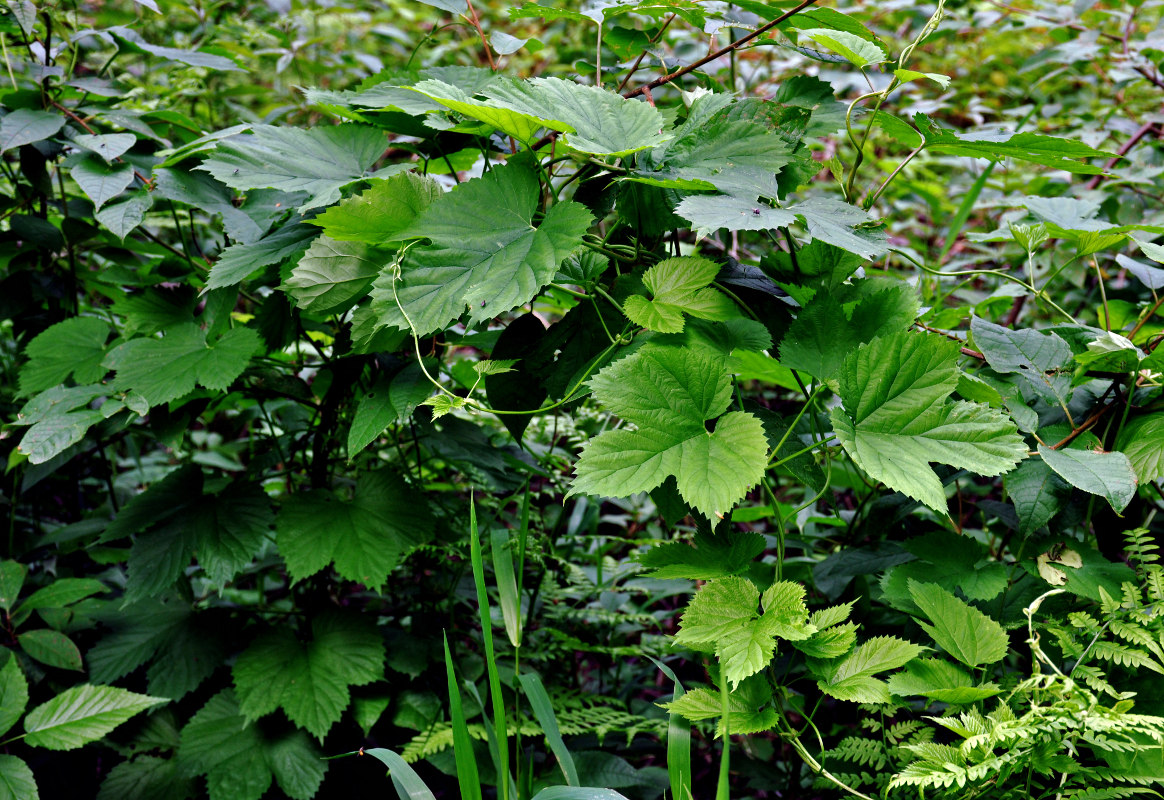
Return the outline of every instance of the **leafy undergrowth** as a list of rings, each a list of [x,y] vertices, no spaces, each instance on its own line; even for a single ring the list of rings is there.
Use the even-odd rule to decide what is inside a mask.
[[[127,2],[71,6],[13,0],[0,18],[5,66],[0,101],[0,354],[6,553],[0,564],[0,796],[242,800],[376,796],[529,799],[820,797],[1112,798],[1154,793],[1164,779],[1164,564],[1158,556],[1164,463],[1160,291],[1164,286],[1160,3],[1101,4],[705,3],[671,0],[537,4],[390,1],[378,7]]]

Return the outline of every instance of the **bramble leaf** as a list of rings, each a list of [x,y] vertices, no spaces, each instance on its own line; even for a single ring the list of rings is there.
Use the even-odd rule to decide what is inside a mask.
[[[339,200],[341,188],[366,176],[366,171],[379,159],[388,145],[385,131],[367,126],[347,124],[306,130],[265,125],[254,125],[251,133],[238,135],[218,142],[211,154],[198,168],[208,172],[221,182],[235,189],[271,188],[291,192],[305,191],[310,196],[298,211],[329,205]],[[399,165],[402,171],[408,165]]]
[[[25,351],[29,361],[20,369],[20,395],[29,396],[61,384],[71,377],[79,384],[91,384],[101,380],[108,370],[101,365],[106,353],[105,343],[110,331],[109,323],[94,317],[73,317],[49,327],[30,341]]]
[[[910,580],[909,591],[912,598],[932,624],[919,621],[920,626],[927,631],[938,645],[963,664],[974,667],[995,663],[1005,657],[1009,646],[1009,640],[1000,624],[936,584],[918,582]]]
[[[181,397],[194,390],[196,383],[214,391],[224,391],[245,369],[250,358],[261,346],[259,335],[253,329],[240,327],[229,330],[213,343],[209,343],[205,333],[193,322],[172,327],[163,338],[136,338],[115,347],[102,362],[104,366],[117,370],[115,381],[118,386],[142,395],[152,407]]]
[[[425,500],[390,471],[382,470],[361,476],[353,501],[346,502],[324,489],[288,497],[277,519],[278,543],[293,578],[301,581],[334,562],[336,571],[344,578],[373,587],[381,587],[392,570],[407,551],[427,541],[432,536],[433,520]]]
[[[350,702],[349,687],[363,685],[383,678],[385,652],[382,638],[371,623],[358,617],[333,614],[317,615],[312,622],[312,639],[302,644],[287,627],[271,631],[254,641],[235,663],[233,673],[241,714],[253,721],[281,707],[291,720],[321,740],[342,714]]]

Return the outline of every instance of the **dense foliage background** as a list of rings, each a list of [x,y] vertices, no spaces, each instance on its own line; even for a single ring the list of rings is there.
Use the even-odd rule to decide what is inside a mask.
[[[1164,565],[1157,557],[1163,504],[1164,246],[1164,3],[1039,0],[919,3],[651,0],[555,2],[202,3],[6,1],[0,20],[0,389],[4,560],[0,559],[0,796],[244,800],[354,796],[556,798],[929,796],[1098,799],[1156,792],[1164,778]]]

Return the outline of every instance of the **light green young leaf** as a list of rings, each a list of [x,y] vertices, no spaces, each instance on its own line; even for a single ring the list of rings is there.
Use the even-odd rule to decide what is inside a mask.
[[[918,621],[939,646],[963,664],[975,667],[996,663],[1007,655],[1009,644],[1008,637],[1000,624],[936,584],[922,583],[910,580],[909,591],[913,600],[933,624]]]
[[[150,697],[114,687],[83,684],[70,688],[29,712],[24,721],[25,741],[28,745],[53,750],[72,750],[101,738],[138,713],[168,701],[164,698]]]
[[[16,756],[4,754],[0,754],[0,800],[39,800],[40,796],[34,775],[24,760]]]
[[[676,643],[698,646],[714,646],[726,679],[736,686],[744,679],[762,670],[772,659],[776,637],[792,640],[808,638],[816,630],[807,623],[808,613],[804,603],[804,586],[789,582],[777,582],[764,593],[764,612],[757,610],[762,596],[747,578],[731,576],[709,582],[698,591],[681,618],[680,628],[676,635]]]
[[[312,638],[304,644],[287,628],[272,631],[256,639],[238,659],[232,670],[242,714],[252,721],[281,708],[293,722],[321,740],[340,717],[350,702],[349,687],[363,685],[383,678],[385,652],[383,640],[371,622],[357,617],[331,613],[315,617],[312,623]]]
[[[855,34],[840,30],[823,28],[816,28],[797,31],[801,35],[812,39],[822,46],[843,57],[856,67],[861,68],[883,62],[887,59],[885,52],[878,46],[872,42]]]
[[[398,241],[398,235],[412,224],[444,192],[434,179],[407,171],[375,182],[370,189],[357,196],[349,198],[311,220],[311,224],[321,226],[326,236],[338,241],[357,241],[375,245]]]
[[[690,505],[711,516],[724,512],[760,480],[765,466],[767,449],[760,420],[747,412],[725,412],[730,402],[731,384],[721,359],[695,350],[661,347],[651,352],[640,351],[602,370],[591,382],[596,397],[613,412],[637,426],[636,430],[608,431],[588,441],[583,450],[569,494],[585,493],[603,496],[623,496],[653,489],[671,475],[677,478],[679,492]],[[714,431],[708,432],[704,422],[718,417]]]
[[[10,150],[54,136],[64,125],[65,119],[62,115],[44,110],[18,109],[10,112],[0,120],[0,154]]]
[[[776,711],[771,706],[771,691],[761,678],[745,681],[728,695],[728,717],[729,729],[734,736],[768,731],[776,725],[778,718]],[[669,703],[658,704],[672,713],[678,714],[693,722],[709,719],[718,719],[717,736],[723,736],[722,704],[720,693],[703,688],[698,688],[686,692],[680,697]]]
[[[469,310],[470,323],[492,318],[529,301],[552,279],[560,263],[579,245],[593,218],[583,205],[569,201],[553,205],[537,228],[531,223],[538,204],[538,180],[531,171],[517,165],[493,168],[487,175],[463,184],[438,198],[400,237],[430,239],[432,244],[411,249],[398,279],[387,269],[373,285],[373,308],[380,316],[382,323],[424,335],[443,328]]]
[[[624,310],[632,322],[650,330],[665,333],[680,333],[684,326],[684,314],[711,320],[724,320],[739,316],[740,312],[727,296],[708,286],[718,274],[721,267],[708,259],[694,256],[666,259],[650,267],[641,279],[653,298],[649,299],[639,295],[633,295],[624,302]]]
[[[108,323],[95,317],[72,317],[50,327],[31,340],[25,350],[28,361],[20,370],[20,395],[30,396],[64,382],[71,376],[79,384],[92,384],[101,380],[108,370],[101,365],[106,353],[105,343],[111,331]]]
[[[889,690],[894,694],[902,697],[913,696],[922,696],[934,701],[962,705],[976,702],[1000,694],[999,688],[994,682],[975,687],[973,677],[950,662],[935,658],[917,659],[906,664],[903,671],[895,674],[888,679]]]
[[[947,400],[958,384],[957,343],[937,337],[904,331],[869,342],[847,357],[838,377],[843,408],[832,408],[830,415],[836,433],[846,451],[869,475],[941,512],[946,509],[946,501],[941,482],[928,464],[933,460],[992,477],[1009,471],[1026,456],[1026,444],[1009,417],[984,405]]]
[[[307,191],[309,198],[298,211],[329,205],[340,199],[340,188],[364,177],[366,172],[382,155],[387,145],[386,132],[367,126],[346,124],[305,130],[262,125],[253,127],[252,132],[218,142],[212,154],[198,168],[208,172],[221,182],[235,189],[272,188],[290,192]]]
[[[900,82],[905,83],[924,78],[932,81],[938,84],[944,89],[948,88],[951,80],[950,76],[937,73],[920,72],[908,69],[895,69],[894,74]]]
[[[322,315],[340,313],[352,307],[367,290],[387,259],[376,250],[360,242],[341,242],[324,235],[314,240],[281,288],[294,298],[298,307],[309,313]]]
[[[300,494],[286,498],[277,520],[278,544],[292,578],[297,581],[312,575],[334,562],[336,570],[343,578],[380,588],[405,552],[431,539],[433,520],[426,501],[391,471],[381,470],[361,476],[354,499],[347,503],[325,489]]]
[[[1128,456],[1121,452],[1098,452],[1071,448],[1055,449],[1039,444],[1038,450],[1044,461],[1055,473],[1073,486],[1086,492],[1104,497],[1118,515],[1130,503],[1136,494],[1137,477]]]
[[[229,330],[213,344],[208,343],[205,333],[193,322],[171,328],[164,338],[135,338],[113,349],[102,362],[105,367],[117,370],[115,381],[118,387],[135,392],[145,398],[151,407],[182,397],[193,390],[196,383],[212,391],[224,391],[245,369],[249,360],[261,347],[260,337],[253,329],[240,327]]]

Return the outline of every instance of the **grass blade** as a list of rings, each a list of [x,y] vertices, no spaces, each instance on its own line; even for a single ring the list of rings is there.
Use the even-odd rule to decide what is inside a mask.
[[[507,728],[504,700],[498,671],[494,646],[489,602],[485,585],[483,560],[474,502],[471,497],[470,508],[470,545],[472,566],[478,602],[490,691],[490,699],[493,710],[494,724],[500,769],[497,778],[499,784],[501,800],[509,800],[509,766]]]
[[[573,787],[580,786],[575,764],[562,739],[556,717],[550,700],[539,677],[535,674],[530,673],[519,676],[520,681],[534,713],[545,735],[550,748],[556,757],[569,785]]]
[[[522,624],[520,602],[515,576],[512,556],[509,550],[509,535],[506,529],[499,528],[491,531],[491,546],[495,580],[506,631],[509,641],[516,648],[521,646]]]
[[[627,800],[624,795],[609,789],[586,787],[564,786],[554,786],[543,789],[534,796],[532,800]]]
[[[434,795],[417,773],[396,752],[383,748],[363,749],[363,754],[373,756],[382,762],[389,770],[392,779],[401,800],[436,800]]]
[[[458,782],[462,800],[481,800],[482,794],[478,768],[464,714],[461,695],[456,679],[456,675],[446,634],[444,638],[444,650],[448,687],[450,709],[454,738],[454,752]]]
[[[679,714],[670,713],[667,735],[667,768],[673,800],[692,800],[691,747],[691,723]],[[655,664],[674,684],[673,700],[677,700],[684,695],[684,688],[674,672],[662,662],[648,656]]]
[[[729,772],[730,754],[729,697],[727,680],[720,674],[720,680],[721,702],[723,726],[723,740],[716,796],[716,800],[730,800],[730,776]]]

